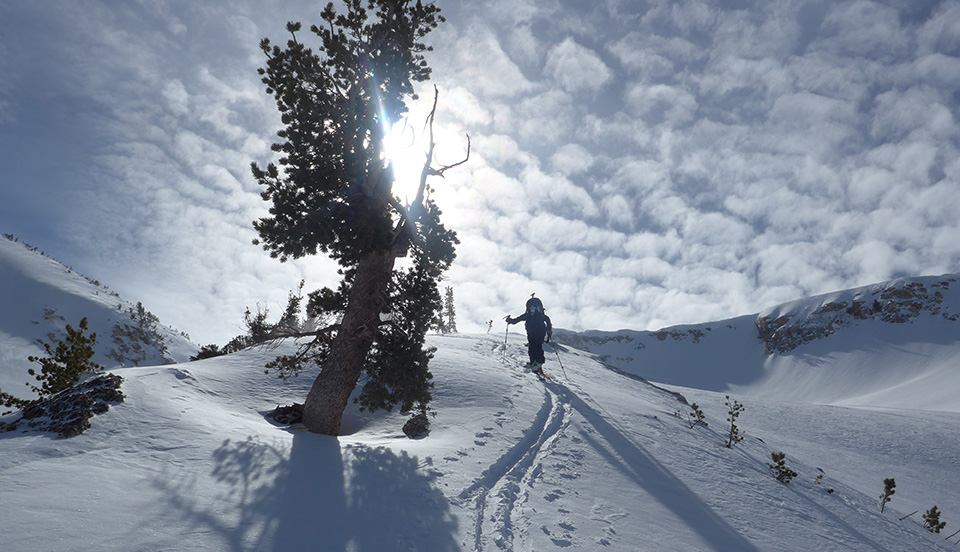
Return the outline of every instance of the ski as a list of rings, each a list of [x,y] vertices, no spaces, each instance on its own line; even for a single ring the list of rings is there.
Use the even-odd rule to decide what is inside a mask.
[[[543,370],[541,366],[539,369],[534,368],[530,363],[526,363],[524,366],[531,372],[535,375],[542,381],[554,381],[554,378],[547,374]]]

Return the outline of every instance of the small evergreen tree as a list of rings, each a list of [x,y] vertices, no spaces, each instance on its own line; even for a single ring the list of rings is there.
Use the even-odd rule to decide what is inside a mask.
[[[41,370],[38,375],[33,368],[27,371],[40,383],[40,387],[30,384],[31,389],[38,394],[41,399],[68,389],[77,383],[83,374],[89,372],[94,373],[103,371],[103,367],[91,360],[95,353],[93,348],[97,339],[96,333],[84,335],[88,328],[88,319],[84,317],[76,330],[70,325],[66,326],[67,337],[54,345],[40,341],[49,357],[28,356],[28,361],[40,364]]]
[[[269,310],[257,303],[257,310],[256,315],[252,313],[248,306],[244,313],[244,323],[247,328],[247,337],[250,343],[256,344],[265,342],[272,338],[274,331],[273,326],[267,320]]]
[[[135,308],[131,307],[127,310],[131,323],[115,324],[112,333],[112,339],[114,346],[106,356],[122,364],[132,362],[135,366],[148,358],[145,346],[154,348],[167,363],[173,361],[166,358],[168,351],[165,341],[159,330],[159,318],[145,309],[142,303],[138,302]]]
[[[197,354],[190,357],[190,361],[195,361],[203,359],[216,357],[225,355],[227,353],[219,348],[219,346],[215,344],[210,344],[201,347]]]
[[[774,463],[772,464],[768,464],[769,468],[773,471],[776,479],[784,484],[788,484],[792,479],[798,475],[796,472],[786,466],[785,461],[785,452],[778,452],[776,453],[771,453],[771,458]]]
[[[77,330],[70,325],[66,326],[67,335],[65,340],[59,340],[54,344],[40,341],[48,356],[44,357],[29,356],[27,360],[40,364],[41,369],[39,374],[32,368],[27,372],[39,382],[39,386],[27,382],[30,389],[38,394],[38,399],[43,399],[70,388],[76,384],[84,373],[94,373],[102,371],[103,367],[91,360],[95,353],[93,348],[97,337],[95,333],[84,335],[88,328],[88,319],[83,317]],[[0,403],[8,407],[25,408],[35,401],[18,398],[0,390]]]
[[[445,288],[445,297],[443,307],[443,315],[445,318],[447,333],[457,333],[456,317],[454,303],[454,294],[452,285]]]
[[[740,430],[736,423],[737,419],[744,409],[742,404],[735,400],[731,401],[730,396],[726,395],[726,405],[728,408],[728,416],[727,420],[730,424],[729,428],[728,437],[725,446],[729,448],[743,440],[743,438],[740,434]]]
[[[448,328],[446,322],[443,317],[441,313],[438,312],[433,318],[431,328],[437,333],[444,334],[448,333]]]
[[[881,513],[884,513],[885,505],[892,500],[892,496],[895,492],[896,483],[894,478],[885,478],[884,481],[884,488],[883,492],[880,496],[881,504]]]
[[[683,420],[691,430],[697,425],[701,423],[704,427],[708,427],[708,424],[705,420],[705,415],[701,408],[696,403],[692,403],[690,406],[692,410],[685,415],[679,410],[674,414]]]
[[[934,533],[940,533],[942,529],[946,526],[946,522],[941,522],[940,517],[941,513],[935,504],[931,509],[927,510],[922,516],[924,521],[923,527]]]
[[[283,314],[275,326],[271,329],[271,333],[281,335],[285,334],[298,333],[303,329],[303,322],[300,316],[302,299],[302,293],[305,281],[301,280],[296,293],[292,290],[289,292],[287,305]]]

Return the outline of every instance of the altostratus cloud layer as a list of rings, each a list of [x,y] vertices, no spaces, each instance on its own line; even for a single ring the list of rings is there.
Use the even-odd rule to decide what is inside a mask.
[[[577,329],[652,328],[750,313],[777,302],[894,277],[960,271],[958,112],[960,81],[960,2],[762,1],[695,2],[440,1],[448,22],[432,35],[434,82],[440,89],[442,155],[455,161],[468,131],[475,142],[471,162],[436,185],[436,197],[463,244],[448,283],[455,288],[460,329],[477,330],[522,306],[525,296],[537,291],[557,325]],[[310,289],[333,281],[333,266],[322,258],[281,265],[250,245],[252,220],[266,213],[248,170],[250,160],[266,161],[278,118],[254,71],[263,61],[256,43],[264,36],[283,41],[286,20],[317,21],[320,5],[310,2],[241,2],[228,8],[173,1],[160,4],[64,0],[37,7],[25,2],[0,7],[0,155],[4,164],[2,229],[31,239],[83,272],[107,282],[205,343],[235,335],[243,307],[259,302],[276,309],[302,277]]]

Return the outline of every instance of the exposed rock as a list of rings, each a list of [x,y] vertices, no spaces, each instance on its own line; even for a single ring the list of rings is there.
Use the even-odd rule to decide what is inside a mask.
[[[402,426],[402,432],[410,438],[417,438],[425,436],[429,431],[429,420],[425,412],[420,412],[413,416]]]
[[[79,435],[92,426],[90,420],[95,415],[108,411],[110,404],[123,402],[125,397],[120,389],[123,380],[120,376],[113,374],[103,374],[46,399],[35,401],[21,411],[19,418],[11,422],[0,422],[0,432],[14,431],[19,429],[23,431],[29,430],[54,432],[65,438]]]
[[[295,403],[293,405],[285,406],[278,406],[272,411],[266,413],[265,417],[272,420],[281,425],[290,425],[302,422],[303,412],[303,404]]]
[[[831,335],[841,328],[853,326],[863,320],[876,320],[888,323],[908,323],[925,313],[952,321],[958,320],[958,314],[947,312],[943,304],[944,296],[940,291],[931,291],[922,282],[896,281],[881,285],[859,289],[849,300],[835,300],[826,302],[807,314],[772,316],[758,316],[757,323],[758,334],[768,355],[774,352],[786,353],[805,343],[811,342]],[[930,288],[948,289],[957,278],[950,278],[930,285]]]

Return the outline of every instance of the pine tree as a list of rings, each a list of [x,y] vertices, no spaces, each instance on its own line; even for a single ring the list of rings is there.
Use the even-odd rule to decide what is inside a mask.
[[[690,405],[691,411],[685,415],[679,410],[674,414],[683,420],[688,426],[691,429],[701,424],[705,427],[708,427],[703,410],[699,406],[696,402]]]
[[[446,319],[446,328],[448,333],[457,333],[456,317],[454,305],[454,294],[452,285],[445,288],[444,312],[444,316]]]
[[[934,533],[940,533],[942,529],[946,527],[946,522],[941,522],[940,517],[941,513],[935,504],[933,507],[924,513],[922,517],[924,521],[923,527]]]
[[[279,165],[252,166],[253,175],[263,187],[262,198],[272,203],[269,216],[253,222],[263,248],[282,260],[323,253],[340,263],[342,279],[337,289],[326,288],[310,294],[307,313],[319,320],[331,320],[331,324],[315,331],[313,340],[295,354],[276,358],[271,367],[296,373],[308,363],[317,362],[322,368],[304,403],[304,424],[313,432],[338,435],[343,411],[362,373],[367,372],[370,387],[361,402],[373,409],[399,403],[402,408],[429,400],[429,371],[425,369],[431,353],[422,347],[425,332],[440,307],[436,281],[454,260],[456,236],[439,222],[440,211],[431,198],[427,179],[466,161],[470,155],[458,164],[433,168],[433,126],[438,96],[424,126],[426,154],[416,199],[407,207],[392,193],[393,173],[382,146],[385,134],[407,111],[405,99],[415,98],[413,83],[427,81],[431,71],[422,54],[429,49],[422,40],[443,21],[439,8],[418,0],[345,0],[342,15],[329,3],[320,14],[324,24],[309,27],[319,42],[317,53],[299,40],[300,22],[286,25],[291,37],[283,49],[264,38],[260,43],[268,62],[259,72],[268,92],[275,98],[284,126],[273,149],[280,154]],[[412,254],[414,260],[409,270],[395,270],[396,259]]]
[[[29,356],[28,361],[37,363],[41,366],[40,373],[31,367],[28,372],[41,385],[27,384],[38,395],[38,399],[43,399],[73,387],[85,373],[95,373],[103,371],[103,367],[91,360],[95,353],[93,348],[97,339],[96,333],[85,334],[88,329],[88,320],[84,316],[76,330],[69,323],[66,327],[67,337],[54,343],[40,342],[46,353],[46,357]],[[0,390],[0,401],[4,406],[22,408],[30,405],[33,401],[18,398]]]
[[[880,496],[881,504],[881,514],[884,512],[885,506],[888,503],[892,500],[892,496],[895,492],[896,483],[894,478],[884,478],[884,488],[883,492]]]
[[[728,437],[725,446],[729,448],[743,440],[743,438],[740,434],[740,430],[736,423],[737,419],[744,408],[742,404],[735,400],[731,401],[730,396],[726,395],[726,404],[728,408],[728,416],[727,420],[730,424],[729,428]]]

